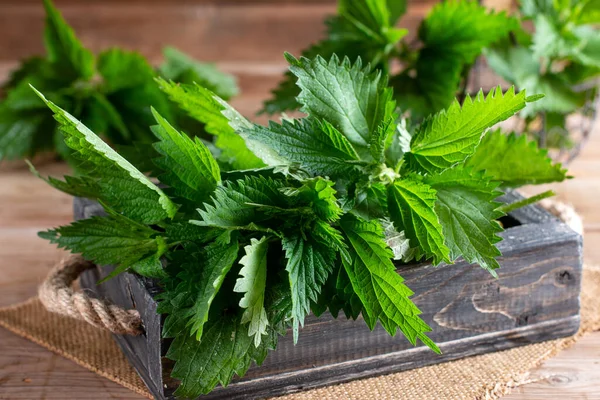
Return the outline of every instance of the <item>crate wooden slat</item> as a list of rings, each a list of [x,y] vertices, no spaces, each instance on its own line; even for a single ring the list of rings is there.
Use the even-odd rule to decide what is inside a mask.
[[[335,320],[330,317],[308,318],[295,347],[290,334],[281,338],[277,350],[270,353],[263,365],[251,367],[244,379],[237,378],[226,388],[219,387],[204,399],[245,399],[275,395],[377,375],[405,370],[470,356],[572,335],[579,328],[579,298],[582,269],[582,241],[580,236],[540,208],[531,206],[510,214],[511,221],[520,225],[508,228],[502,235],[499,278],[495,279],[478,266],[463,262],[436,267],[426,264],[400,267],[398,271],[415,294],[412,299],[423,312],[423,319],[434,329],[430,336],[439,345],[444,355],[436,355],[423,346],[414,347],[400,335],[391,338],[379,325],[372,333],[362,321]],[[109,272],[109,267],[88,272],[81,281],[83,286],[122,306],[140,310],[146,329],[146,335],[139,337],[115,337],[156,398],[170,398],[178,383],[169,378],[170,362],[163,357],[168,345],[160,340],[161,320],[156,313],[156,304],[151,296],[159,290],[152,281],[132,274],[124,274],[99,286],[95,282]],[[77,220],[103,213],[98,204],[76,198],[75,211]],[[508,193],[504,200],[513,201],[518,195]]]

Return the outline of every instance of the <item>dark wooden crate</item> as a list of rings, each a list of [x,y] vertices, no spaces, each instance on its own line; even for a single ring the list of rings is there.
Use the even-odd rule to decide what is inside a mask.
[[[275,395],[372,376],[411,369],[456,359],[572,335],[579,327],[579,299],[582,271],[582,237],[538,206],[530,206],[510,214],[505,221],[510,226],[501,234],[504,239],[498,246],[503,255],[499,259],[501,266],[497,280],[478,266],[463,262],[435,267],[425,264],[399,267],[398,271],[415,294],[412,299],[423,312],[422,318],[434,329],[430,336],[440,347],[444,354],[438,356],[423,346],[414,347],[402,336],[391,337],[378,325],[372,333],[362,320],[352,321],[324,316],[318,319],[312,316],[307,319],[298,344],[294,347],[290,333],[279,340],[278,348],[268,356],[262,366],[252,366],[244,378],[236,378],[227,388],[217,387],[206,399],[246,399]],[[170,399],[178,383],[169,377],[171,363],[164,356],[169,344],[161,339],[162,318],[157,314],[153,295],[160,290],[153,281],[133,274],[125,273],[101,285],[95,283],[112,270],[109,266],[87,272],[81,279],[81,286],[124,307],[137,309],[141,314],[146,331],[145,335],[137,337],[115,336],[116,340],[155,397],[159,399]],[[76,220],[104,213],[98,204],[84,199],[76,199],[74,206]],[[519,195],[511,193],[504,196],[504,201],[515,201]]]

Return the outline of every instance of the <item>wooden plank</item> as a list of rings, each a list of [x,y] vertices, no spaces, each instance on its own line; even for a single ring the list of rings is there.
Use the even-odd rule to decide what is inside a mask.
[[[22,161],[17,161],[4,164],[0,169],[0,228],[4,229],[9,228],[35,227],[41,230],[46,229],[72,221],[72,197],[53,188],[43,181],[33,175]],[[53,163],[45,164],[41,163],[39,170],[42,174],[60,177],[68,172],[69,168],[63,163]],[[43,199],[41,205],[39,199]]]
[[[69,398],[85,400],[113,398],[118,399],[142,399],[144,398],[121,386],[102,377],[78,365],[4,329],[0,329],[0,399],[13,400],[21,399],[26,400],[43,400],[52,399],[61,400]]]
[[[95,51],[116,45],[138,50],[156,63],[161,57],[161,49],[167,45],[174,45],[198,59],[241,64],[239,68],[245,68],[247,63],[284,65],[283,50],[298,54],[302,49],[321,38],[324,31],[323,18],[335,12],[335,2],[300,2],[277,4],[250,4],[246,2],[219,4],[200,2],[190,3],[158,2],[149,6],[143,2],[131,2],[123,1],[118,3],[92,2],[70,2],[61,6],[61,11],[85,44]],[[3,39],[3,44],[0,48],[0,62],[12,61],[43,52],[42,33],[44,19],[42,5],[10,1],[0,3],[0,35]],[[400,24],[415,34],[418,23],[434,1],[413,3]],[[22,35],[22,29],[27,26],[27,35]]]
[[[544,362],[543,366],[535,371],[529,376],[532,383],[516,388],[513,393],[505,398],[509,400],[546,400],[552,398],[557,399],[561,398],[572,400],[600,400],[600,369],[597,362],[600,358],[600,332],[595,332],[579,340],[575,346]]]

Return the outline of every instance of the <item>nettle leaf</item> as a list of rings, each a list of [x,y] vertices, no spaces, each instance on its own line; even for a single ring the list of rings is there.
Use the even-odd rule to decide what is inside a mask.
[[[469,168],[458,166],[438,174],[428,177],[424,180],[435,189],[437,198],[435,205],[435,210],[441,223],[446,245],[450,251],[450,260],[454,261],[460,256],[470,263],[477,263],[497,277],[494,270],[500,267],[495,258],[501,255],[495,244],[502,239],[495,234],[503,230],[496,220],[505,214],[497,209],[502,204],[494,201],[502,192],[496,190],[499,183],[491,181],[483,172],[474,172]]]
[[[276,333],[271,333],[263,339],[257,348],[249,334],[249,325],[241,322],[238,315],[224,314],[208,322],[204,330],[202,341],[198,342],[194,337],[187,334],[177,335],[169,348],[166,357],[176,362],[170,376],[182,381],[175,392],[176,396],[191,398],[211,392],[218,383],[226,387],[235,374],[243,376],[254,360],[260,366],[266,357],[268,350],[274,348],[277,340]]]
[[[264,163],[248,149],[242,137],[237,134],[229,124],[229,120],[221,113],[226,108],[209,90],[197,85],[184,85],[158,78],[157,81],[161,89],[176,103],[192,117],[205,125],[205,130],[216,137],[215,145],[222,150],[222,160],[229,163],[236,169],[250,169],[263,167]]]
[[[405,111],[409,111],[412,118],[418,120],[441,110],[449,106],[455,98],[460,82],[463,65],[460,59],[456,59],[452,54],[440,52],[435,49],[423,48],[419,53],[414,69],[408,69],[390,79],[390,84],[394,89],[399,108]],[[415,76],[411,76],[413,70],[416,71]]]
[[[111,214],[104,217],[95,217],[74,222],[70,225],[59,227],[55,229],[40,233],[40,237],[47,239],[61,247],[67,249],[74,253],[82,254],[85,258],[101,265],[119,265],[120,271],[143,259],[150,255],[164,252],[164,239],[160,237],[158,232],[118,214]]]
[[[194,305],[190,308],[190,315],[188,325],[198,341],[202,339],[204,325],[208,320],[210,307],[227,274],[237,259],[238,251],[238,244],[237,240],[232,240],[226,244],[214,242],[204,247],[197,258],[198,264],[194,267],[200,271],[198,276],[193,283],[195,295]]]
[[[287,197],[280,190],[284,186],[282,182],[260,176],[248,176],[244,179],[233,182],[227,182],[222,186],[217,187],[210,204],[204,204],[204,210],[198,210],[202,221],[196,221],[199,225],[218,227],[225,229],[259,229],[258,224],[265,220],[269,219],[269,216],[260,210],[257,205],[287,207]]]
[[[357,41],[372,41],[373,44],[378,43],[383,46],[389,43],[394,44],[403,37],[408,32],[404,29],[398,29],[394,28],[395,23],[399,17],[406,11],[406,1],[400,1],[392,2],[387,0],[340,0],[339,7],[340,21],[336,24],[345,25],[343,29],[334,29],[331,33],[332,39],[336,39],[340,36],[353,38]]]
[[[360,299],[364,309],[363,314],[370,329],[374,328],[375,323],[378,319],[383,326],[393,336],[398,328],[414,346],[418,338],[435,352],[440,353],[439,349],[425,334],[432,329],[418,316],[422,313],[409,298],[413,293],[403,282],[403,278],[396,272],[391,260],[393,254],[385,242],[381,225],[377,221],[366,222],[350,216],[342,218],[340,225],[349,243],[350,260],[344,260],[344,267],[352,284],[353,289]]]
[[[305,237],[298,233],[285,236],[282,240],[282,246],[286,253],[287,262],[286,269],[289,275],[292,298],[292,310],[294,343],[298,342],[299,326],[304,326],[304,318],[310,311],[311,301],[316,302],[321,289],[332,270],[335,259],[335,250],[316,240],[309,234]]]
[[[101,190],[98,184],[92,179],[84,177],[80,177],[64,176],[64,181],[51,177],[44,178],[27,159],[26,162],[29,166],[31,172],[37,177],[43,180],[51,186],[65,193],[75,196],[94,199],[99,197]]]
[[[152,109],[153,115],[159,125],[152,127],[152,131],[159,140],[153,147],[163,156],[153,161],[164,172],[158,176],[159,180],[174,190],[177,195],[195,203],[200,203],[208,199],[220,182],[220,169],[208,148],[197,138],[193,140],[184,133],[180,133],[167,122],[162,116]]]
[[[589,66],[600,67],[600,56],[597,55],[600,48],[600,41],[596,27],[583,25],[576,26],[549,15],[540,14],[535,17],[535,24],[536,28],[533,38],[532,50],[536,59],[544,58],[553,59],[569,59]]]
[[[301,187],[296,189],[289,189],[284,192],[289,196],[297,196],[299,200],[304,203],[308,203],[314,211],[317,216],[323,220],[333,222],[339,219],[342,212],[335,195],[336,191],[333,187],[335,182],[319,177],[314,178],[305,179]]]
[[[94,55],[82,45],[75,35],[73,29],[69,26],[50,0],[44,0],[44,7],[46,11],[46,25],[44,33],[44,39],[49,61],[60,66],[61,74],[68,76],[73,80],[80,78],[86,80],[91,79],[95,72],[95,64]]]
[[[485,130],[499,122],[507,119],[525,107],[527,102],[535,100],[535,98],[527,98],[524,91],[516,94],[513,87],[503,95],[500,87],[496,87],[485,97],[481,90],[474,100],[467,96],[462,106],[456,101],[448,108],[427,119],[418,127],[411,140],[411,151],[405,154],[410,170],[432,173],[441,171],[463,161],[474,152]]]
[[[510,32],[519,28],[517,19],[509,16],[504,12],[494,12],[474,1],[447,1],[436,4],[425,19],[419,30],[419,38],[427,48],[434,48],[443,53],[452,53],[465,64],[473,63],[476,57],[480,55],[482,49],[506,37]]]
[[[109,119],[110,124],[113,128],[103,132],[113,143],[130,145],[137,141],[150,142],[154,139],[148,128],[155,121],[150,111],[151,106],[167,119],[172,119],[172,108],[167,98],[157,86],[154,80],[156,72],[146,59],[139,53],[116,48],[112,48],[101,52],[98,57],[98,72],[103,79],[101,89],[106,100],[102,106],[104,112],[94,119],[99,120]],[[105,112],[110,108],[114,108],[112,112]],[[152,153],[144,155],[151,158]]]
[[[98,59],[98,71],[104,80],[103,85],[106,93],[112,93],[120,90],[137,86],[153,81],[155,75],[151,65],[148,62],[140,53],[133,51],[128,51],[117,48],[112,48],[106,50],[99,54]]]
[[[319,56],[328,59],[335,54],[341,57],[347,57],[351,60],[355,60],[359,57],[370,60],[377,68],[388,69],[387,60],[400,39],[409,32],[405,29],[395,28],[396,22],[406,10],[406,0],[355,0],[349,1],[343,0],[339,2],[338,15],[327,19],[327,34],[325,39],[309,47],[302,52],[303,57],[312,58]],[[296,84],[296,77],[292,72],[287,72],[283,80],[273,92],[273,98],[265,102],[263,111],[272,114],[300,108],[301,104],[295,99],[300,93],[300,89]]]
[[[313,118],[306,118],[293,121],[283,120],[281,124],[270,121],[268,127],[254,125],[248,129],[243,129],[239,132],[241,136],[250,140],[260,142],[277,152],[275,157],[266,152],[256,153],[269,165],[275,166],[284,164],[298,163],[302,168],[315,175],[332,176],[338,176],[349,173],[354,173],[355,165],[347,161],[358,161],[359,157],[352,145],[334,126],[325,121],[320,121]]]
[[[485,48],[505,37],[512,31],[519,27],[518,21],[502,12],[496,13],[474,1],[445,1],[437,4],[426,17],[419,29],[418,35],[423,45],[419,52],[411,75],[409,69],[392,80],[392,85],[396,90],[399,106],[403,109],[410,109],[414,118],[422,118],[449,106],[455,98],[462,78],[461,74],[464,67],[472,64]]]
[[[164,63],[160,66],[159,70],[162,76],[166,79],[182,83],[196,83],[210,90],[220,97],[226,100],[237,95],[239,91],[235,77],[218,70],[214,64],[202,63],[195,60],[173,47],[167,47],[162,51],[165,58]]]
[[[246,254],[239,261],[243,267],[240,271],[240,277],[236,282],[233,292],[243,293],[244,295],[240,301],[239,306],[245,309],[242,318],[242,323],[248,323],[248,335],[254,338],[254,343],[255,347],[259,347],[263,335],[267,334],[267,327],[269,324],[264,304],[265,291],[267,272],[267,254],[269,241],[267,236],[263,236],[260,240],[253,238],[251,240],[251,244],[244,247]]]
[[[370,184],[357,186],[355,200],[354,206],[351,212],[367,220],[383,218],[387,211],[387,193],[386,186],[381,183],[368,183]]]
[[[37,92],[40,97],[54,113],[55,118],[59,123],[65,138],[65,142],[74,152],[73,156],[81,163],[81,168],[87,172],[90,178],[94,178],[98,185],[98,199],[104,202],[111,208],[136,221],[149,224],[173,217],[178,209],[165,194],[144,175],[123,158],[73,116],[46,99],[41,93]]]
[[[7,160],[16,159],[28,154],[33,147],[36,134],[44,119],[42,115],[28,118],[24,118],[7,107],[0,106],[0,160]]]
[[[492,69],[504,79],[520,88],[524,88],[533,93],[544,93],[545,97],[531,104],[520,112],[523,117],[533,116],[542,111],[568,113],[582,106],[586,100],[586,92],[575,92],[568,81],[555,74],[549,73],[542,74],[539,59],[535,57],[532,51],[524,47],[507,45],[486,50],[486,60]]]
[[[539,149],[535,141],[529,141],[526,136],[513,133],[509,135],[503,133],[499,130],[495,130],[485,136],[474,154],[467,161],[465,165],[479,171],[485,171],[487,175],[500,182],[506,187],[517,187],[529,184],[539,184],[553,182],[560,182],[567,178],[565,169],[559,164],[553,164],[551,159],[547,155],[547,149]]]
[[[369,66],[364,69],[359,58],[353,65],[347,57],[341,62],[335,55],[328,61],[319,56],[311,60],[303,57],[298,60],[286,52],[286,57],[291,66],[290,70],[298,79],[297,85],[301,88],[301,92],[297,99],[303,106],[301,110],[313,116],[327,121],[344,134],[351,143],[358,147],[366,148],[369,143],[371,134],[376,131],[382,121],[387,120],[394,109],[393,93],[391,89],[387,87],[387,79],[381,75],[380,71],[372,72]]]
[[[417,248],[415,257],[418,261],[424,256],[428,258],[433,258],[433,263],[438,264],[443,261],[450,262],[448,248],[444,243],[444,237],[441,226],[434,208],[437,199],[436,190],[426,183],[420,182],[417,178],[410,176],[403,179],[398,180],[388,187],[388,209],[390,218],[398,231],[404,231],[411,242],[411,246]]]
[[[371,135],[369,145],[370,154],[375,161],[381,164],[385,162],[386,155],[386,151],[390,146],[393,139],[393,135],[396,131],[398,115],[392,111],[395,106],[394,102],[387,103],[391,109],[385,114],[389,116],[380,123],[376,130]]]

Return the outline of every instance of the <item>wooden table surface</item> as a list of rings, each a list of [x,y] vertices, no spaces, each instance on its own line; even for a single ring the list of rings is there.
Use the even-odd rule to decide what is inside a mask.
[[[72,219],[72,197],[58,192],[30,174],[29,170],[18,163],[0,166],[0,306],[16,303],[35,295],[36,288],[52,265],[65,254],[35,235],[37,231],[67,223]],[[0,399],[132,399],[141,397],[75,364],[5,330],[0,327]],[[600,399],[600,332],[585,337],[572,348],[547,361],[531,375],[536,382],[516,389],[507,399],[545,399],[561,397],[565,399]],[[586,231],[584,250],[586,263],[600,264],[600,213],[598,207],[600,196],[600,132],[596,133],[578,159],[570,166],[570,173],[577,178],[552,186],[558,193],[558,198],[574,205],[583,217]],[[60,175],[68,171],[64,165],[52,162],[42,162],[40,169],[43,174]],[[542,188],[531,188],[532,193]]]

